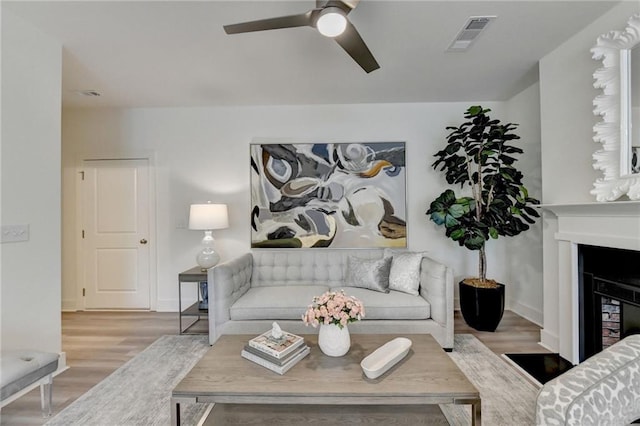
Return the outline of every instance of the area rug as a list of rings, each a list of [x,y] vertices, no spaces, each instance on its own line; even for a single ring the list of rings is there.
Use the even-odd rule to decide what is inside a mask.
[[[183,335],[179,336],[163,336],[86,393],[49,421],[45,425],[87,425],[91,426],[106,425],[130,426],[145,425],[170,425],[170,395],[172,390],[209,348],[206,336]],[[490,425],[529,425],[534,423],[534,410],[537,388],[524,378],[503,360],[492,352],[473,336],[463,334],[455,336],[454,351],[448,354],[480,391],[482,400],[482,423]],[[471,406],[440,405],[441,409],[451,425],[466,425],[471,423]],[[182,404],[181,415],[184,425],[196,425],[210,408],[207,404]]]
[[[45,424],[65,426],[76,425],[96,426],[159,425],[165,426],[170,424],[170,396],[172,390],[191,369],[210,347],[208,343],[208,337],[204,335],[170,335],[161,337],[140,353],[130,360],[67,407]],[[181,413],[185,425],[197,425],[199,420],[208,408],[205,404],[184,404]]]
[[[472,335],[461,334],[454,336],[454,349],[449,355],[468,378],[480,392],[482,403],[482,423],[489,425],[535,425],[535,404],[538,388],[520,374],[500,357],[494,353]],[[451,405],[439,405],[451,425],[463,425],[470,424],[470,409],[463,410]]]

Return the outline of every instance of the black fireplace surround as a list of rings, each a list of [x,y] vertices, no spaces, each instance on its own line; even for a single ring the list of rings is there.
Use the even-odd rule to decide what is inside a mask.
[[[640,333],[640,252],[636,251],[584,245],[578,245],[578,263],[580,280],[579,291],[580,350],[579,357],[580,362],[601,351],[606,346],[631,334]]]

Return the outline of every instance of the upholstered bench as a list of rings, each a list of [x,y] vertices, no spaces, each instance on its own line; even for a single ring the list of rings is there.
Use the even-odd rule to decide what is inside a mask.
[[[57,370],[59,355],[56,353],[52,353],[29,350],[21,351],[8,351],[0,353],[0,401],[4,402],[10,397],[33,383],[39,383],[41,391],[41,399],[43,416],[47,417],[51,415],[52,384],[52,374]]]
[[[640,417],[640,335],[632,335],[591,357],[543,386],[537,397],[536,416],[536,425],[571,425],[582,426],[627,425]]]

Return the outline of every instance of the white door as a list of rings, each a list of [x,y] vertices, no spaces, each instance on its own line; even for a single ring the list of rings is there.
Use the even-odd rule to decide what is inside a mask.
[[[149,165],[147,159],[133,159],[131,160],[90,160],[84,162],[83,199],[83,236],[82,241],[84,264],[84,305],[86,309],[150,309],[150,266],[149,215]]]

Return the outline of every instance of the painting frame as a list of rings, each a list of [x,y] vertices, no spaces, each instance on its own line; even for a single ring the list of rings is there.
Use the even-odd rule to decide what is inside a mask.
[[[366,248],[407,248],[407,197],[406,142],[301,142],[286,140],[257,141],[250,144],[250,171],[251,215],[250,240],[252,249],[334,248],[343,249]]]

